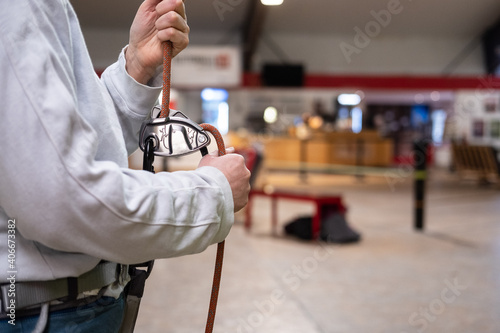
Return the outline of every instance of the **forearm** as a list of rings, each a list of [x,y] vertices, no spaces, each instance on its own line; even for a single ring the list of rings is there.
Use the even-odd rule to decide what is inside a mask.
[[[141,262],[153,259],[173,257],[201,252],[208,246],[221,241],[226,237],[233,222],[231,198],[212,177],[213,170],[181,175],[171,174],[152,174],[128,171],[121,172],[110,164],[108,170],[104,171],[101,176],[93,174],[94,181],[86,183],[84,179],[71,177],[63,188],[46,187],[49,191],[16,197],[16,202],[8,202],[6,206],[10,214],[16,217],[18,231],[24,238],[35,241],[52,249],[67,252],[83,253],[98,258],[128,264]],[[29,201],[28,210],[25,204],[16,204]],[[56,176],[67,178],[65,174]]]

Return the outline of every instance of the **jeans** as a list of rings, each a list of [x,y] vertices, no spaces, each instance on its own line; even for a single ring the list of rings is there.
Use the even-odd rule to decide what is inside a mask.
[[[46,328],[44,333],[84,333],[88,332],[95,333],[104,332],[108,333],[118,332],[123,318],[125,301],[123,295],[117,299],[110,297],[103,297],[92,303],[58,311],[50,312]],[[32,332],[38,322],[39,315],[15,318],[15,325],[10,324],[8,319],[0,320],[0,332],[5,333],[25,333]]]

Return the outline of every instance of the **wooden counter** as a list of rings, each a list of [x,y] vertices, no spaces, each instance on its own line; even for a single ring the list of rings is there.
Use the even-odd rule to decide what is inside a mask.
[[[304,162],[320,164],[333,164],[348,165],[371,166],[390,166],[393,162],[393,140],[380,138],[376,132],[362,132],[358,134],[338,132],[332,133],[317,133],[312,135],[310,139],[302,141],[293,137],[277,137],[265,139],[264,148],[264,156],[267,161],[277,162],[281,161],[286,162]]]

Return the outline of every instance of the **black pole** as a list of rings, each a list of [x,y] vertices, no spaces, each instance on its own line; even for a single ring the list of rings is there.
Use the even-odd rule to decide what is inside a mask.
[[[306,164],[307,160],[307,139],[300,139],[300,149],[299,156],[300,160],[299,175],[300,179],[303,183],[307,181],[307,168]]]
[[[415,169],[414,174],[415,179],[414,194],[415,204],[414,202],[415,212],[414,228],[419,231],[423,231],[424,227],[425,201],[425,183],[427,175],[427,142],[424,140],[418,140],[414,142],[414,165]]]

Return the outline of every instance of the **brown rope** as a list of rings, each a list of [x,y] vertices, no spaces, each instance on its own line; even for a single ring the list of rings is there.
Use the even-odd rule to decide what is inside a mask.
[[[214,273],[209,309],[206,326],[205,333],[212,333],[215,320],[215,317],[218,299],[219,289],[221,279],[225,242],[223,241],[218,243]],[[218,149],[219,156],[222,156],[226,154],[225,145],[222,136],[218,130],[213,126],[209,124],[201,124],[200,126],[206,131],[211,133],[214,137],[216,141]]]
[[[215,140],[216,140],[218,151],[219,156],[222,156],[226,154],[225,145],[222,136],[218,130],[212,125],[208,124],[201,124],[200,126],[206,131],[212,134],[213,135]]]
[[[223,241],[217,245],[217,250],[212,289],[205,333],[212,333],[214,324],[221,278],[224,252],[224,248],[225,242]],[[172,51],[172,43],[168,41],[164,43],[163,58],[163,70],[162,107],[159,117],[164,118],[169,116],[170,111],[169,107],[170,101],[171,71]],[[206,131],[211,133],[214,137],[217,144],[219,156],[222,156],[226,154],[225,145],[222,137],[219,131],[213,126],[209,124],[201,124],[200,126]]]
[[[221,241],[223,242],[218,243],[217,250],[212,289],[206,326],[205,333],[212,333],[215,320],[216,311],[218,299],[219,290],[221,278],[223,261],[225,241]]]
[[[172,53],[173,47],[171,41],[166,41],[168,42],[163,43],[163,77],[162,100],[162,106],[161,111],[159,117],[161,118],[165,118],[169,116],[170,108],[169,110],[170,100],[171,71]]]

